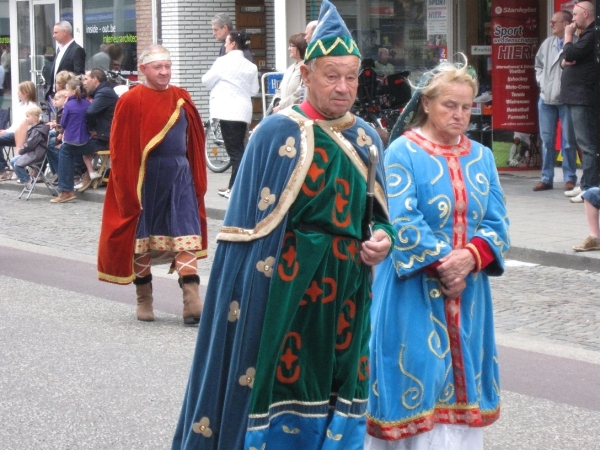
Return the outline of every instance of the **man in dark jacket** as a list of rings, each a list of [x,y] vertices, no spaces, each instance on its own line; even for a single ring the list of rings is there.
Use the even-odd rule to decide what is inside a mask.
[[[594,27],[595,9],[593,4],[587,0],[574,5],[573,14],[573,22],[565,27],[565,36],[564,40],[561,85],[560,102],[568,105],[574,128],[577,145],[583,153],[583,175],[581,179],[580,187],[566,193],[573,203],[583,203],[582,192],[591,187],[598,186],[598,169],[596,135],[596,87],[600,74],[599,66],[595,57],[595,46]],[[577,42],[573,43],[573,37],[577,29],[584,30]]]
[[[102,69],[94,68],[86,73],[83,83],[88,96],[92,98],[92,102],[86,113],[86,124],[91,136],[90,144],[90,155],[99,150],[105,150],[109,148],[110,133],[115,107],[118,97],[114,90],[108,85],[106,74]],[[82,192],[89,188],[94,180],[101,175],[97,172],[83,175],[82,186],[77,189]]]

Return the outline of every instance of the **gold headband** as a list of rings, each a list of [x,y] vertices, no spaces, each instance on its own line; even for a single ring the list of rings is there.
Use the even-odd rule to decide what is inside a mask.
[[[170,54],[168,51],[158,51],[156,52],[151,52],[145,55],[141,63],[145,65],[156,61],[171,61]]]

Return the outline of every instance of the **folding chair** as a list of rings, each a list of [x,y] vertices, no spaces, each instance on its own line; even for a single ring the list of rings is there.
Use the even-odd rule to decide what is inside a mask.
[[[97,163],[99,164],[98,172],[102,176],[93,181],[92,186],[93,189],[97,189],[101,182],[108,182],[107,174],[110,168],[110,150],[101,150],[96,153],[98,159]]]
[[[26,184],[23,188],[18,198],[20,199],[27,192],[26,200],[28,200],[30,196],[35,189],[37,183],[40,178],[44,183],[53,196],[58,196],[59,194],[58,190],[52,183],[48,178],[46,174],[46,167],[48,163],[47,151],[42,161],[35,163],[30,164],[28,167],[33,170],[34,175],[30,175],[31,179],[31,189],[28,189]]]

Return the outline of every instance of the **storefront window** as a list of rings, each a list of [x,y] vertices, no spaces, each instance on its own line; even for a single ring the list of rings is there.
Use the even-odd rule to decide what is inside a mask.
[[[31,40],[30,35],[30,8],[29,1],[17,1],[17,8],[18,39],[19,63],[19,82],[30,80],[31,76],[31,49],[30,44]]]
[[[423,72],[437,65],[441,59],[447,59],[448,23],[448,11],[450,0],[406,0],[402,1],[384,0],[339,0],[334,3],[357,42],[363,58],[370,58],[386,67],[384,75],[395,72],[410,71],[410,78],[417,82]],[[307,9],[314,20],[318,14],[319,0],[308,0]]]
[[[128,78],[137,78],[137,40],[136,21],[135,0],[83,0],[84,26],[84,47],[86,51],[88,68],[98,67],[107,70],[115,71]]]
[[[9,9],[9,5],[8,0],[0,0],[0,66],[1,64],[4,72],[4,77],[0,86],[0,91],[3,91],[6,95],[10,90],[10,75],[11,66],[10,45],[10,32]],[[0,109],[4,108],[4,100],[3,96],[0,96]],[[9,101],[7,100],[6,104],[8,105]]]

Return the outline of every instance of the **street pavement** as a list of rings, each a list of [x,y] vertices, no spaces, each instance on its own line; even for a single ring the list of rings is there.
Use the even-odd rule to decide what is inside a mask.
[[[135,319],[133,286],[117,286],[96,281],[95,261],[104,189],[78,194],[78,201],[65,204],[49,204],[50,196],[41,185],[28,201],[18,199],[18,186],[13,182],[0,183],[0,418],[0,449],[167,449],[177,420],[198,330],[181,325],[181,294],[174,275],[168,275],[166,265],[153,269],[157,322],[141,323]],[[538,180],[539,172],[513,172],[499,176],[505,192],[511,225],[511,249],[505,276],[492,280],[503,393],[503,410],[499,421],[484,431],[486,449],[597,449],[600,433],[600,252],[576,253],[570,248],[588,236],[583,204],[571,204],[561,191],[562,180],[557,170],[556,190],[535,193],[531,189]],[[209,189],[205,199],[209,217],[210,257],[200,262],[201,283],[208,281],[217,234],[228,202],[217,194],[217,188],[226,185],[230,174],[209,174]]]

